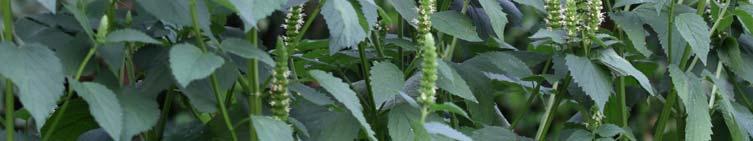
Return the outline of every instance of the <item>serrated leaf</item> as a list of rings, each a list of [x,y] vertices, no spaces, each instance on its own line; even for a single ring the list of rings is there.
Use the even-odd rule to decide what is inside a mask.
[[[121,30],[117,30],[110,32],[107,36],[107,41],[110,42],[140,42],[145,43],[160,44],[160,42],[146,34],[140,31],[132,29],[119,29]]]
[[[432,111],[445,111],[451,113],[457,114],[470,119],[467,113],[461,108],[453,103],[449,102],[445,102],[447,103],[438,104],[434,104],[429,106],[429,110]]]
[[[717,51],[720,61],[732,71],[736,76],[741,78],[749,82],[753,82],[753,64],[747,62],[753,61],[753,56],[741,52],[739,44],[736,40],[728,38],[724,41],[724,45]]]
[[[668,59],[671,60],[670,64],[680,64],[686,47],[687,43],[682,36],[676,36],[680,34],[677,28],[668,29],[668,20],[665,18],[655,18],[658,17],[669,17],[669,11],[665,10],[658,13],[653,8],[648,5],[641,5],[635,11],[641,18],[641,20],[647,24],[657,33],[659,41],[665,54],[669,54],[673,58]],[[675,14],[690,12],[682,7],[678,7],[675,11]],[[673,36],[669,37],[670,31]],[[696,12],[693,9],[692,12]]]
[[[255,59],[261,61],[261,62],[273,67],[275,66],[274,60],[265,52],[247,41],[235,38],[231,38],[224,40],[220,46],[221,49],[223,50],[242,57],[248,59]]]
[[[377,22],[378,15],[377,11],[378,7],[374,0],[358,0],[359,4],[361,8],[361,12],[366,20],[366,25],[370,28],[367,28],[367,30],[370,29],[376,25],[378,21]]]
[[[343,83],[341,79],[334,77],[333,75],[320,70],[312,70],[308,72],[319,84],[333,96],[336,100],[344,105],[356,119],[360,124],[362,129],[367,133],[367,137],[372,141],[378,140],[374,137],[375,134],[371,127],[367,122],[363,114],[363,109],[356,94],[347,84]]]
[[[685,139],[692,140],[711,140],[712,129],[711,119],[709,113],[706,93],[700,79],[691,74],[687,74],[674,65],[669,65],[669,74],[672,79],[672,83],[677,91],[677,94],[682,101],[682,103],[686,109],[687,114],[686,118]]]
[[[633,47],[645,57],[650,57],[653,53],[647,48],[646,41],[646,32],[643,27],[643,23],[638,15],[632,12],[627,12],[623,13],[612,13],[608,16],[625,32],[632,43]]]
[[[89,109],[92,115],[97,122],[112,138],[116,140],[120,140],[124,124],[124,111],[122,108],[120,103],[117,98],[117,95],[103,85],[97,83],[87,82],[81,83],[75,80],[71,80],[73,81],[69,81],[72,87],[77,93],[80,96],[90,105]]]
[[[264,129],[262,130],[256,130],[259,140],[265,141],[269,141],[273,140],[278,141],[293,141],[294,139],[292,136],[293,132],[290,126],[284,122],[277,120],[264,116],[252,116],[252,121],[255,129]]]
[[[377,62],[370,68],[370,79],[372,91],[374,95],[374,102],[378,106],[400,94],[400,90],[401,91],[405,83],[404,79],[405,77],[401,70],[395,65],[391,63],[387,62]]]
[[[241,19],[245,22],[246,27],[255,27],[258,21],[272,14],[276,10],[282,8],[286,4],[288,0],[228,0],[228,2],[232,4],[234,9],[238,14]],[[246,32],[252,28],[245,28]]]
[[[583,91],[593,100],[600,110],[603,110],[605,104],[608,100],[611,95],[612,91],[612,83],[610,77],[601,69],[587,58],[568,54],[565,58],[568,69],[574,80]]]
[[[711,38],[710,40],[711,34],[709,28],[703,18],[696,14],[692,13],[686,13],[675,16],[675,23],[674,21],[676,27],[682,36],[690,45],[692,50],[701,61],[705,64],[707,59],[708,53],[710,48]]]
[[[476,31],[476,27],[474,27],[472,21],[466,16],[456,11],[441,11],[443,12],[438,12],[431,15],[432,27],[436,29],[441,32],[446,33],[457,38],[472,42],[478,42],[483,41],[478,35]]]
[[[636,79],[639,83],[649,94],[654,95],[655,91],[649,80],[642,72],[637,69],[629,62],[625,59],[620,56],[612,49],[605,49],[600,52],[600,56],[599,58],[600,62],[614,71],[623,76],[629,75]]]
[[[211,87],[211,82],[210,78],[203,78],[205,79],[198,80],[190,84],[186,87],[180,89],[182,93],[190,100],[191,106],[195,107],[198,111],[203,112],[207,112],[212,113],[217,111],[217,100]],[[230,89],[233,85],[239,76],[238,69],[237,67],[230,63],[226,63],[215,72],[221,91],[226,91]]]
[[[160,117],[160,112],[159,107],[157,102],[148,95],[133,92],[127,93],[129,92],[117,95],[118,100],[122,106],[124,117],[123,115],[124,122],[121,140],[126,141],[131,140],[133,136],[137,135],[137,134],[148,130],[154,126],[157,122]]]
[[[424,127],[429,134],[437,134],[450,138],[460,141],[472,141],[472,139],[464,134],[444,124],[436,122],[428,122],[430,123],[425,123]]]
[[[413,141],[415,137],[414,129],[411,126],[411,124],[418,121],[420,117],[420,113],[418,109],[410,106],[406,104],[402,104],[395,107],[391,109],[388,115],[388,123],[387,128],[389,129],[389,133],[392,140],[399,141]]]
[[[480,5],[483,7],[484,12],[488,15],[491,22],[491,25],[493,29],[496,34],[498,39],[504,39],[505,27],[508,22],[506,15],[502,10],[498,1],[496,0],[479,0]]]
[[[450,68],[449,70],[449,74],[447,74],[452,76],[439,75],[438,78],[437,83],[437,87],[446,91],[453,95],[463,98],[463,99],[471,101],[477,103],[478,101],[474,95],[468,84],[466,82],[455,70]],[[446,62],[442,62],[440,64],[444,63]],[[445,73],[441,73],[439,74],[443,74]]]
[[[173,75],[178,83],[181,87],[185,87],[189,85],[192,81],[205,78],[209,76],[218,68],[224,64],[224,59],[212,53],[207,52],[203,52],[196,47],[190,44],[179,44],[172,47],[170,51],[170,55],[169,60]]]
[[[329,53],[334,54],[342,49],[351,47],[355,46],[366,38],[366,33],[359,23],[359,18],[350,2],[346,0],[330,0],[325,2],[323,7],[321,13],[326,21],[329,30],[330,36]]]
[[[10,43],[3,41],[0,45],[0,63],[4,67],[0,67],[0,74],[11,81],[18,89],[18,96],[24,108],[30,112],[39,130],[42,127],[56,107],[58,99],[63,95],[64,87],[63,83],[65,78],[62,65],[60,61],[50,49],[40,44],[27,44],[17,47]]]

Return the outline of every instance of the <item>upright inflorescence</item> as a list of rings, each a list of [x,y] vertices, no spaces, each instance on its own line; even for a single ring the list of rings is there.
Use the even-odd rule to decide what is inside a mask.
[[[274,118],[284,121],[287,121],[290,109],[290,95],[288,91],[288,77],[290,76],[290,72],[288,66],[290,48],[295,48],[297,45],[296,37],[300,34],[300,30],[303,23],[303,5],[299,5],[290,8],[285,20],[283,27],[286,31],[285,36],[282,37],[282,41],[276,50],[277,52],[276,66],[272,74],[271,94],[271,100],[270,105],[271,105]]]
[[[600,25],[604,20],[604,16],[602,12],[601,13],[602,8],[602,4],[601,0],[586,0],[582,7],[584,9],[583,16],[583,20],[585,24],[584,36],[587,38],[595,35]]]
[[[565,22],[561,19],[564,19],[564,10],[562,7],[560,0],[546,0],[545,3],[544,7],[547,12],[546,16],[545,21],[547,25],[547,29],[551,31],[555,29],[560,28],[564,23]]]
[[[563,21],[564,21],[563,25],[566,31],[567,36],[569,42],[573,42],[577,35],[581,30],[579,27],[581,20],[580,21],[580,16],[578,13],[578,8],[576,0],[566,0],[564,12],[564,17]]]
[[[431,28],[431,23],[430,16],[435,10],[434,6],[435,4],[435,0],[421,0],[420,3],[418,24],[418,45],[422,51],[421,55],[422,59],[422,78],[420,82],[420,86],[419,91],[420,95],[417,102],[421,103],[424,107],[434,104],[435,100],[435,91],[436,87],[435,85],[437,78],[437,67],[438,65],[436,61],[437,55],[436,49],[433,36],[430,32]]]

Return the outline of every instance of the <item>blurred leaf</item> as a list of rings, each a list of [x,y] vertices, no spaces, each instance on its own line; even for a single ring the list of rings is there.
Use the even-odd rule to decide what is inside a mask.
[[[269,140],[284,141],[293,141],[294,139],[292,136],[293,132],[290,126],[284,122],[277,120],[264,116],[252,116],[252,121],[255,129],[264,129],[262,130],[257,130],[258,139],[265,141]]]
[[[87,82],[81,83],[73,80],[69,82],[74,90],[76,90],[77,94],[83,98],[90,105],[89,109],[94,118],[101,127],[113,138],[117,140],[121,139],[122,134],[124,125],[124,111],[122,108],[120,103],[117,98],[117,95],[103,85],[97,83]]]
[[[407,23],[415,27],[415,23],[411,22],[412,21],[417,20],[418,15],[417,6],[416,2],[412,0],[389,0],[390,3],[405,21],[409,21],[405,23]]]
[[[471,90],[469,86],[466,82],[457,72],[450,68],[449,70],[449,74],[443,73],[439,73],[441,74],[437,77],[439,78],[436,83],[437,83],[438,88],[448,91],[451,94],[473,102],[478,102],[478,101]],[[440,64],[444,64],[446,62],[442,61],[438,63]],[[451,76],[444,76],[446,75],[450,75],[451,73]],[[441,67],[440,68],[441,71]]]
[[[190,0],[135,0],[135,2],[142,7],[149,13],[161,20],[167,21],[167,22],[184,26],[192,25],[192,18],[190,14],[190,8],[189,4]]]
[[[604,137],[613,137],[617,135],[622,132],[623,132],[623,129],[620,127],[613,124],[606,124],[599,126],[599,127],[596,132],[599,136]]]
[[[612,84],[611,77],[603,71],[603,70],[593,63],[588,58],[572,55],[567,55],[565,59],[566,59],[566,64],[574,80],[583,91],[593,100],[600,110],[603,110],[605,104],[608,100],[611,95],[613,89]]]
[[[371,67],[370,72],[371,86],[376,106],[378,106],[400,94],[400,90],[401,91],[405,82],[404,79],[405,77],[401,70],[395,65],[391,63],[387,62],[377,62]]]
[[[365,29],[368,31],[370,31],[371,27],[372,27],[376,26],[377,22],[378,15],[377,11],[378,7],[374,0],[358,0],[359,3],[361,8],[361,11],[366,20],[367,24],[369,28]]]
[[[346,84],[342,82],[342,80],[330,74],[323,71],[317,70],[312,70],[308,72],[314,79],[338,101],[344,105],[356,119],[359,123],[369,139],[370,140],[374,141],[378,140],[374,136],[374,132],[371,127],[367,122],[363,114],[363,109],[355,92]]]
[[[753,61],[753,56],[747,54],[743,54],[740,49],[740,47],[737,41],[731,39],[727,39],[722,47],[718,49],[719,60],[733,72],[739,77],[749,82],[753,82],[753,64],[747,62]]]
[[[611,69],[619,74],[619,75],[624,76],[629,75],[636,79],[639,83],[649,94],[654,95],[655,91],[649,80],[642,72],[638,70],[628,61],[620,56],[612,49],[605,49],[600,52],[600,56],[599,58],[600,62]]]
[[[58,99],[63,95],[64,87],[63,83],[65,78],[60,61],[51,50],[44,46],[39,44],[26,44],[19,47],[7,42],[0,42],[0,64],[3,64],[0,68],[0,74],[11,81],[18,89],[18,96],[23,107],[29,111],[34,119],[38,129],[40,130],[57,106]]]
[[[330,0],[325,2],[321,12],[325,19],[330,32],[330,38],[329,51],[330,55],[334,54],[342,49],[351,47],[355,46],[366,38],[366,33],[360,25],[358,16],[351,3],[346,0]]]
[[[437,134],[441,135],[460,141],[469,141],[473,140],[471,138],[456,130],[444,124],[436,122],[428,122],[430,123],[425,123],[425,127],[428,133],[433,134]]]
[[[124,93],[117,95],[119,102],[123,108],[123,116],[124,122],[121,140],[126,141],[132,140],[132,137],[142,132],[144,132],[152,128],[157,122],[160,117],[160,112],[158,104],[155,99],[151,98],[147,95],[142,94],[133,92],[134,93]]]
[[[449,102],[445,102],[447,103],[438,104],[434,104],[429,107],[429,110],[433,112],[436,111],[445,111],[451,113],[457,114],[470,119],[470,118],[466,112],[461,108],[453,103]]]
[[[397,141],[413,141],[415,136],[414,130],[411,125],[419,121],[420,113],[418,109],[410,106],[406,104],[402,104],[395,107],[390,110],[388,116],[388,125],[387,125],[391,139]]]
[[[544,7],[544,0],[513,0],[516,2],[525,5],[530,6],[534,8],[540,12],[544,13],[546,11]]]
[[[670,65],[669,70],[673,85],[674,85],[677,91],[677,94],[682,101],[682,103],[686,109],[687,114],[686,119],[685,138],[691,140],[710,140],[712,132],[711,128],[712,126],[707,103],[706,93],[701,82],[703,81],[691,74],[687,74],[682,71],[675,65]]]
[[[703,18],[696,14],[690,13],[685,13],[679,15],[675,17],[675,24],[677,28],[682,36],[690,45],[692,50],[701,61],[705,64],[707,59],[708,54],[710,47],[711,39],[711,34],[707,25]]]
[[[146,43],[159,44],[162,42],[155,40],[155,39],[140,31],[132,29],[119,29],[121,30],[116,30],[109,33],[107,37],[107,41],[110,42],[139,42]]]
[[[180,87],[187,87],[192,81],[205,78],[209,76],[218,68],[224,64],[224,59],[212,53],[208,52],[203,52],[196,47],[190,44],[179,44],[172,47],[170,51],[170,55],[169,59],[171,68],[176,81],[180,84]]]
[[[621,7],[634,4],[639,4],[648,2],[652,2],[652,0],[616,0],[616,1],[613,7]]]
[[[212,113],[217,111],[217,100],[214,95],[215,93],[212,91],[210,78],[203,78],[205,79],[198,80],[192,83],[186,87],[180,89],[182,94],[184,94],[190,101],[191,106],[196,108],[199,112],[207,112]],[[215,72],[221,91],[226,91],[230,89],[233,85],[239,76],[239,73],[237,72],[238,68],[230,63],[226,63]]]
[[[495,126],[486,126],[486,127],[473,131],[472,137],[474,140],[481,141],[497,141],[506,140],[525,141],[532,141],[532,139],[517,135],[512,131],[509,129],[501,127]]]
[[[57,5],[57,3],[56,5],[57,0],[35,0],[38,2],[45,8],[54,14],[55,14],[57,9],[56,10]]]
[[[273,59],[265,52],[247,41],[235,38],[230,38],[225,40],[224,40],[220,46],[221,49],[223,50],[242,57],[246,59],[255,59],[270,66],[274,66],[275,64]]]
[[[568,141],[581,141],[592,140],[595,138],[593,134],[585,130],[581,129],[573,129],[575,130],[568,135],[565,140]]]
[[[234,9],[238,14],[241,19],[248,25],[245,30],[246,31],[251,30],[247,27],[256,27],[258,21],[272,14],[276,10],[282,8],[286,4],[288,0],[227,0],[232,4]]]
[[[633,47],[645,57],[650,57],[653,53],[647,48],[646,41],[646,32],[643,27],[643,23],[638,15],[632,12],[627,12],[623,13],[612,13],[608,15],[620,28],[620,29],[624,30],[628,37],[632,43]]]
[[[95,119],[91,115],[89,111],[89,107],[85,101],[81,99],[72,99],[69,101],[68,110],[64,113],[59,112],[61,111],[57,111],[53,114],[56,116],[51,117],[50,120],[59,120],[57,127],[56,125],[55,133],[49,137],[53,139],[66,140],[74,140],[78,139],[80,135],[92,129],[100,128]],[[42,133],[46,133],[51,130],[49,123],[42,128],[40,129]]]
[[[491,22],[492,27],[497,36],[495,36],[499,39],[505,39],[504,36],[505,30],[505,26],[508,22],[506,15],[502,10],[499,3],[495,0],[479,0],[479,2],[486,14],[487,15],[488,15]]]
[[[470,19],[466,16],[456,11],[443,11],[432,14],[431,19],[433,29],[434,28],[441,32],[446,33],[457,38],[472,42],[478,42],[482,41],[477,32]]]

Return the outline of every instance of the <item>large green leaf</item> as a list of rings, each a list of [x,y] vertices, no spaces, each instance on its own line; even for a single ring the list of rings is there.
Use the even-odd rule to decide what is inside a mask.
[[[367,122],[363,114],[363,109],[356,94],[347,84],[342,82],[342,80],[330,74],[320,70],[313,70],[308,72],[321,86],[331,94],[334,98],[345,106],[356,119],[359,123],[362,129],[367,133],[367,137],[372,141],[378,140],[374,137],[374,132],[371,127]]]
[[[397,141],[413,141],[415,136],[414,130],[411,125],[419,121],[420,113],[418,109],[410,106],[407,104],[403,104],[395,107],[391,109],[388,115],[388,125],[387,125],[391,139]]]
[[[471,141],[472,139],[464,134],[444,124],[436,122],[425,123],[425,127],[428,133],[433,134],[437,134],[454,139],[454,140],[463,141]]]
[[[0,68],[0,74],[6,78],[11,80],[18,90],[18,96],[25,109],[30,112],[39,130],[43,126],[57,105],[57,101],[63,93],[64,87],[63,83],[65,78],[60,60],[55,55],[50,49],[40,44],[27,44],[17,47],[10,43],[3,41],[0,45],[0,64],[3,64]]]
[[[366,33],[359,23],[359,18],[356,12],[351,3],[346,0],[330,0],[325,2],[323,7],[321,13],[326,21],[328,27],[330,32],[330,36],[329,49],[330,54],[334,54],[340,50],[346,48],[355,46],[366,38]]]
[[[291,110],[291,117],[300,121],[305,125],[310,132],[311,136],[306,139],[305,135],[303,139],[304,140],[333,141],[350,141],[354,140],[358,137],[360,125],[352,115],[345,111],[339,110],[340,111],[335,111],[326,107],[319,106],[306,100],[296,100],[297,104],[291,106],[295,106]]]
[[[438,77],[437,83],[437,87],[446,91],[451,94],[473,102],[478,102],[471,89],[464,79],[463,79],[461,75],[459,74],[453,69],[447,65],[445,61],[438,60],[440,65],[439,66],[447,66],[447,73],[441,73]],[[443,72],[442,71],[441,67],[439,72]]]
[[[650,57],[653,53],[647,48],[646,41],[646,32],[643,27],[643,23],[638,15],[632,12],[627,12],[623,13],[612,13],[608,16],[625,32],[632,43],[633,47],[645,57]]]
[[[473,42],[478,42],[482,41],[477,32],[476,31],[476,27],[473,26],[471,19],[464,15],[456,11],[442,11],[444,12],[439,12],[432,14],[431,19],[433,28],[434,28],[441,32],[446,33],[457,38]]]
[[[505,27],[508,22],[506,15],[502,10],[502,8],[497,0],[479,0],[479,2],[483,8],[484,12],[485,10],[486,15],[488,15],[491,22],[492,27],[497,36],[496,37],[500,39],[504,39]]]
[[[702,141],[711,139],[712,130],[711,129],[712,125],[707,102],[706,93],[702,84],[702,80],[691,74],[684,73],[681,69],[674,65],[670,65],[669,70],[673,85],[677,91],[677,94],[682,101],[688,115],[686,117],[685,139]]]
[[[405,77],[401,70],[395,65],[391,63],[387,62],[377,62],[371,67],[370,71],[371,87],[374,94],[374,102],[378,106],[400,94],[401,91],[405,82],[404,79]]]
[[[231,38],[224,40],[220,46],[221,49],[247,59],[255,59],[260,61],[268,65],[273,66],[275,65],[274,60],[265,52],[247,41],[235,38]]]
[[[269,117],[263,116],[252,116],[252,121],[255,129],[264,129],[262,130],[256,130],[259,140],[265,141],[269,140],[269,141],[273,140],[278,141],[294,141],[293,135],[293,131],[289,125],[282,121],[273,119]]]
[[[647,24],[652,27],[653,31],[657,33],[659,41],[666,55],[667,54],[671,54],[670,63],[671,64],[680,64],[686,47],[687,43],[679,33],[678,28],[668,28],[668,20],[665,18],[655,18],[658,17],[669,17],[669,10],[664,10],[657,14],[657,12],[653,6],[644,4],[640,6],[634,11],[640,16],[641,20]],[[675,8],[675,14],[684,13],[693,13],[696,11],[685,7],[681,6]],[[670,31],[673,36],[669,37]]]
[[[50,118],[50,120],[59,120],[55,129],[55,133],[50,136],[50,138],[55,139],[68,141],[69,140],[74,140],[78,139],[80,135],[90,130],[94,129],[99,128],[99,126],[89,111],[89,107],[85,101],[81,99],[71,99],[69,102],[68,109],[63,113],[59,111],[56,111],[53,117]],[[49,123],[40,129],[42,133],[46,133],[50,131],[50,126],[51,122],[47,122]]]
[[[690,45],[692,50],[701,61],[705,64],[707,59],[708,53],[710,48],[711,38],[710,40],[711,34],[709,28],[706,23],[702,17],[696,14],[690,13],[686,13],[675,16],[675,25],[678,30],[682,36]]]
[[[599,108],[599,109],[603,110],[605,104],[608,100],[612,92],[612,84],[611,79],[607,73],[606,73],[589,59],[585,57],[583,57],[572,55],[567,55],[565,59],[566,59],[566,64],[574,80],[578,85],[595,103]]]
[[[732,139],[733,140],[749,140],[748,132],[746,130],[745,124],[741,124],[744,122],[750,122],[748,121],[739,122],[742,120],[749,120],[747,119],[742,119],[742,117],[737,117],[738,113],[735,108],[734,97],[734,90],[732,85],[725,79],[717,78],[713,76],[707,76],[712,80],[717,88],[717,93],[710,93],[718,96],[719,105],[717,108],[722,112],[722,116]]]
[[[124,122],[122,133],[121,140],[126,141],[131,140],[133,136],[137,135],[137,134],[148,130],[154,126],[157,122],[160,116],[160,112],[158,104],[151,96],[140,93],[136,93],[134,89],[127,89],[124,93],[117,95],[118,100],[122,106],[124,114],[123,116]]]
[[[369,28],[366,29],[372,29],[369,27],[373,27],[377,24],[378,16],[378,10],[377,12],[378,7],[374,0],[358,0],[359,3],[361,8],[361,11],[363,15],[366,20],[366,23]]]
[[[416,2],[412,0],[389,0],[390,3],[405,21],[412,21],[415,19],[417,19],[418,13],[417,9]],[[406,22],[408,23],[414,26],[415,26],[415,23],[410,22]]]
[[[89,109],[94,118],[97,122],[113,139],[120,140],[124,124],[124,112],[118,99],[117,95],[103,85],[97,83],[87,82],[81,83],[74,80],[69,81],[72,87],[77,93],[80,96],[90,105]]]
[[[641,72],[637,69],[629,62],[625,59],[620,56],[612,49],[605,49],[600,52],[600,56],[599,58],[600,62],[611,69],[619,74],[619,75],[624,76],[629,75],[636,79],[639,83],[649,94],[654,95],[655,91],[648,78]]]
[[[207,52],[203,52],[196,47],[190,44],[179,44],[172,47],[170,51],[170,55],[169,60],[173,75],[178,83],[181,87],[185,87],[189,85],[192,81],[205,78],[209,76],[218,68],[224,64],[224,59],[212,53]]]
[[[110,42],[140,42],[145,43],[160,44],[160,42],[146,34],[140,31],[132,29],[119,29],[121,30],[117,30],[110,32],[107,36],[107,41]]]
[[[234,8],[242,20],[250,27],[255,27],[258,21],[272,14],[276,10],[282,8],[284,4],[286,4],[288,0],[228,0],[234,7]],[[246,28],[247,32],[250,28]]]

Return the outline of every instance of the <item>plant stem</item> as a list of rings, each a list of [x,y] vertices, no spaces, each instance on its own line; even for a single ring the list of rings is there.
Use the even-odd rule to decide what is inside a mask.
[[[6,140],[11,141],[15,140],[14,139],[15,129],[14,119],[15,121],[14,112],[14,104],[13,85],[9,78],[7,79],[5,83],[6,84],[5,93],[5,108],[4,106],[5,112],[5,121],[4,125],[5,125],[6,136]]]
[[[666,99],[659,118],[655,125],[656,127],[654,135],[656,140],[661,141],[663,137],[663,135],[666,125],[666,123],[671,113],[672,108],[677,100],[677,96],[676,91],[672,85],[672,88],[668,94],[667,99]],[[671,29],[673,29],[674,19],[673,17],[674,13],[674,9],[676,4],[675,0],[670,1],[670,9],[668,17],[668,30],[669,30],[667,39],[672,40],[672,34]],[[672,42],[669,42],[668,45],[669,46],[668,51],[668,59],[671,64],[673,62],[671,54],[673,46],[672,47]],[[684,60],[680,60],[683,62],[687,62]],[[685,64],[681,63],[679,64]]]
[[[153,137],[157,140],[161,140],[167,122],[168,116],[172,107],[173,100],[175,96],[175,94],[171,92],[173,91],[171,90],[167,90],[167,91],[164,102],[163,103],[162,109],[159,120],[157,124],[157,128],[156,126],[154,132],[155,137]]]
[[[539,84],[538,82],[534,88],[534,92],[531,95],[527,101],[529,103],[526,105],[531,105],[534,103],[536,96],[537,98],[540,92],[541,84],[544,82],[539,82]],[[529,111],[529,109],[527,108],[522,109],[525,110],[517,117],[516,117],[511,125],[511,129],[515,129],[515,128],[519,122]],[[543,68],[539,74],[546,74],[551,66],[552,59],[548,59],[545,63]]]
[[[626,101],[626,93],[625,80],[625,76],[621,76],[620,78],[619,76],[619,83],[617,95],[618,101],[617,100],[619,107],[620,111],[619,124],[621,127],[627,127],[628,125],[628,109]]]
[[[297,41],[301,40],[316,18],[319,14],[322,6],[326,3],[326,0],[319,0],[319,4],[318,5],[314,10],[309,17],[308,21],[307,19],[300,31],[300,34],[295,37],[296,42]]]
[[[711,97],[709,99],[709,106],[708,104],[709,109],[712,109],[715,101],[715,98],[717,94],[718,90],[717,85],[713,85],[712,88]],[[721,77],[721,73],[723,69],[723,65],[720,61],[717,65],[716,71],[715,74],[716,79],[719,79]],[[716,82],[714,83],[718,83],[720,82]]]
[[[376,105],[374,101],[372,89],[371,82],[369,74],[369,68],[370,66],[366,57],[365,48],[366,50],[366,43],[362,43],[358,45],[358,47],[359,55],[361,63],[361,72],[363,77],[365,81],[366,89],[367,94],[365,100],[367,105],[365,111],[368,117],[367,118],[371,125],[378,125],[376,124],[377,114],[377,109]]]
[[[218,105],[217,104],[218,108],[219,109],[225,124],[229,131],[232,139],[232,141],[236,141],[238,140],[230,118],[227,109],[223,100],[222,93],[220,89],[219,84],[217,78],[215,74],[210,75],[211,82],[211,86],[215,94],[215,97],[217,101]]]
[[[247,67],[248,67],[246,76],[249,81],[249,85],[247,89],[249,93],[248,100],[247,100],[249,108],[249,113],[248,118],[251,119],[255,115],[260,115],[262,106],[261,99],[261,95],[259,83],[258,60],[250,59],[247,63]],[[257,28],[252,28],[248,35],[248,40],[255,46],[253,47],[258,47],[258,33]],[[257,141],[258,139],[255,128],[254,127],[253,122],[249,122],[249,140],[253,141]]]
[[[12,19],[13,19],[11,3],[11,0],[0,0],[0,9],[2,9],[3,19],[3,25],[4,29],[3,30],[3,36],[2,36],[4,41],[12,42],[13,40],[13,33],[14,31]]]
[[[552,95],[552,96],[549,100],[549,104],[546,110],[545,117],[541,119],[541,124],[542,124],[538,129],[535,138],[535,140],[540,141],[544,141],[546,137],[545,137],[548,131],[552,121],[554,117],[554,113],[555,113],[560,102],[562,98],[567,91],[567,89],[572,78],[568,74],[568,77],[564,79],[564,82],[560,85],[556,85],[557,93]]]

